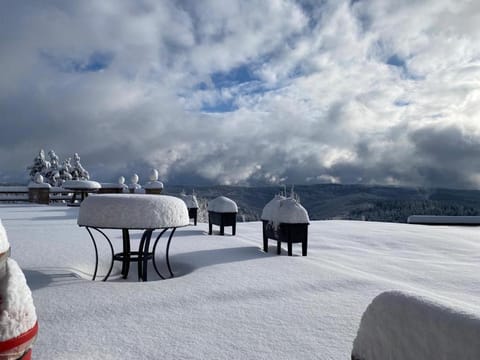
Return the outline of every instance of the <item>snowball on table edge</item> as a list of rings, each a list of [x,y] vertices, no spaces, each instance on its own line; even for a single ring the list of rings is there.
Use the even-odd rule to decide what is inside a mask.
[[[180,194],[179,196],[185,203],[188,209],[189,208],[197,208],[199,207],[197,199],[195,195],[190,195]]]
[[[179,227],[189,225],[189,220],[188,211],[184,202],[180,199],[172,196],[162,195],[128,194],[100,194],[90,196],[81,203],[77,223],[81,226],[87,226],[103,228],[155,229],[169,227]]]
[[[101,188],[101,184],[95,181],[87,180],[66,180],[62,185],[63,188],[70,189],[89,189],[93,190]]]
[[[5,228],[3,226],[1,219],[0,220],[0,254],[7,252],[10,247],[10,246]]]
[[[0,281],[0,341],[4,341],[15,338],[33,328],[37,320],[36,313],[31,292],[26,282],[25,276],[15,260],[9,258],[7,261],[7,267],[5,276]]]
[[[275,195],[273,199],[268,202],[265,206],[262,211],[261,220],[272,221],[276,218],[277,213],[280,206],[281,201],[285,200],[287,198],[286,197],[279,195]]]
[[[449,358],[467,360],[480,359],[480,314],[469,313],[464,309],[431,299],[398,291],[387,291],[375,297],[364,313],[353,346],[352,354],[354,359],[382,360],[393,357],[404,360],[429,359],[437,359],[444,358],[445,354],[449,354]]]
[[[232,200],[224,196],[220,196],[208,202],[208,205],[207,210],[209,211],[221,213],[236,213],[238,212],[238,208],[236,203]]]

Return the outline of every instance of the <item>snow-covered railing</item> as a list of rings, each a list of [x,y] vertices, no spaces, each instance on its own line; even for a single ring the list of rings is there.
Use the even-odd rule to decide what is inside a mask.
[[[28,187],[24,186],[0,186],[0,201],[5,202],[18,202],[29,201],[28,192]]]
[[[470,313],[462,309],[456,309],[448,305],[418,296],[397,291],[390,291],[379,294],[367,308],[362,317],[357,336],[353,343],[352,360],[375,360],[396,359],[407,360],[430,359],[449,359],[476,360],[480,359],[480,318],[479,314]]]
[[[408,217],[407,222],[410,224],[436,225],[459,225],[476,226],[480,226],[480,216],[448,216],[426,215],[412,215]]]

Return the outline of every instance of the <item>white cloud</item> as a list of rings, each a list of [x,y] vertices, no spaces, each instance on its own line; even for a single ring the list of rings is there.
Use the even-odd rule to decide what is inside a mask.
[[[175,181],[205,181],[235,184],[248,182],[317,181],[381,183],[451,186],[477,186],[479,166],[455,161],[455,156],[473,159],[480,140],[479,110],[480,54],[479,5],[472,1],[358,1],[351,5],[349,1],[212,1],[197,2],[153,2],[119,3],[115,1],[49,2],[40,4],[24,2],[5,5],[0,9],[6,15],[0,26],[0,61],[4,75],[0,80],[0,149],[0,178],[21,174],[40,147],[53,148],[64,157],[78,151],[86,167],[100,179],[116,179],[120,173],[148,171],[149,167],[159,167],[162,177]],[[443,145],[451,161],[443,161],[435,154]],[[95,63],[95,54],[107,54],[104,65]],[[248,71],[247,79],[235,74],[236,69]],[[215,82],[215,73],[227,79],[221,84]],[[208,113],[217,107],[231,112]],[[447,142],[436,147],[431,144]]]

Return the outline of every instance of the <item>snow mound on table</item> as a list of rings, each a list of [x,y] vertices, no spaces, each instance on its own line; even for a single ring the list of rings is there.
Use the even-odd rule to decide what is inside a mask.
[[[92,189],[92,190],[101,188],[101,184],[95,181],[87,180],[66,180],[61,186],[67,189]]]
[[[224,196],[220,196],[208,202],[208,211],[216,212],[221,213],[236,213],[238,212],[238,208],[236,203],[232,200]]]
[[[197,208],[199,207],[197,199],[195,195],[190,195],[180,194],[179,196],[185,203],[188,209],[189,208]]]
[[[0,220],[0,254],[7,252],[10,247],[5,229],[3,226],[1,219]]]
[[[0,279],[0,341],[16,338],[29,330],[35,325],[37,318],[31,292],[26,282],[25,276],[19,266],[13,259],[9,258],[7,261],[6,275]]]
[[[168,227],[177,227],[189,225],[189,220],[188,211],[185,204],[182,200],[172,196],[160,195],[128,194],[102,194],[89,196],[81,203],[78,219],[78,225],[105,228],[153,229]]]
[[[480,359],[480,317],[475,314],[470,314],[462,310],[455,309],[426,298],[395,291],[380,293],[368,307],[363,315],[357,335],[353,345],[352,359],[359,360],[374,360],[397,359],[407,360],[428,359],[458,359],[467,360]]]
[[[272,221],[277,217],[278,211],[280,207],[281,202],[286,199],[284,196],[279,195],[275,195],[275,196],[271,201],[267,203],[263,209],[261,217],[261,220]]]

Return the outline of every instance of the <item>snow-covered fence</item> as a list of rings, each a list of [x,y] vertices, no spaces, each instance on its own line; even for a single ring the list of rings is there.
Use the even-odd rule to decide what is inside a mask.
[[[426,298],[404,293],[397,291],[390,291],[379,294],[367,308],[362,318],[358,332],[353,344],[351,360],[386,360],[449,359],[476,360],[480,359],[480,318],[479,314],[470,313]]]

